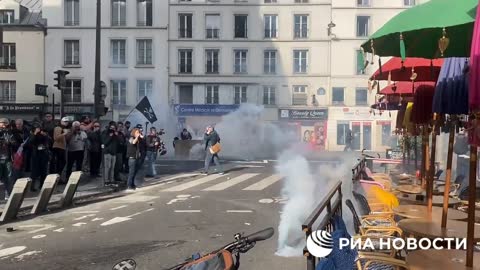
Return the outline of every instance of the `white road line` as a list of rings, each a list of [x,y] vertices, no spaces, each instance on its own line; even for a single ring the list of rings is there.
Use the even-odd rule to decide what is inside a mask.
[[[254,211],[250,210],[228,210],[225,212],[230,213],[251,213]]]
[[[174,210],[175,213],[199,213],[203,211],[200,210]]]
[[[243,189],[244,190],[256,190],[254,191],[262,190],[280,180],[284,177],[280,176],[282,175],[274,174],[258,182]]]
[[[151,208],[144,210],[134,214],[127,216],[127,218],[131,218],[135,216],[139,215],[143,213],[149,212],[154,210],[154,208]]]
[[[143,211],[141,211],[125,217],[116,217],[109,220],[101,224],[100,226],[107,226],[126,221],[132,220],[132,217],[154,210],[154,208],[150,208]]]
[[[181,191],[200,185],[208,182],[213,181],[224,176],[225,175],[213,174],[215,175],[211,175],[203,177],[199,179],[195,180],[182,184],[163,190],[161,191],[166,192],[176,192]]]
[[[95,211],[91,210],[93,211],[77,211],[72,213],[79,214],[86,214],[97,213],[100,211]]]
[[[42,234],[38,235],[36,235],[31,238],[33,239],[40,239],[45,237],[48,235]]]
[[[71,226],[80,227],[87,224],[88,223],[80,222],[78,223],[76,223]]]
[[[97,221],[103,220],[105,218],[95,218],[91,220],[92,222]]]
[[[95,216],[95,214],[88,214],[90,215],[85,215],[74,219],[74,221],[78,221],[86,218]]]
[[[109,209],[112,210],[116,210],[121,209],[127,207],[127,205],[123,205]]]
[[[230,180],[227,180],[223,182],[213,186],[212,186],[202,190],[205,191],[217,191],[224,190],[235,185],[245,181],[258,175],[260,174],[251,173],[247,173],[234,178]]]
[[[166,179],[163,181],[169,181],[182,178],[187,177],[195,176],[199,174],[197,173],[191,173],[189,174],[182,174],[173,176]]]
[[[55,225],[47,224],[43,224],[41,225],[22,225],[18,227],[21,228],[36,228],[40,227],[39,229],[33,230],[28,232],[28,233],[33,234],[42,231],[57,227]]]

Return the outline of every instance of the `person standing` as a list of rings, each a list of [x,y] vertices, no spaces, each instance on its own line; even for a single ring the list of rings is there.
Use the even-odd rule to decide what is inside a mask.
[[[147,147],[146,157],[147,159],[147,171],[146,176],[148,177],[152,177],[156,176],[155,162],[157,158],[157,152],[160,146],[161,141],[158,135],[155,127],[151,127],[153,128],[150,128],[150,133],[147,137],[146,141]]]
[[[50,139],[46,130],[44,130],[39,126],[34,126],[34,131],[30,138],[30,143],[32,147],[32,168],[31,177],[33,181],[30,187],[31,191],[35,192],[42,188],[45,179],[48,173],[49,149],[48,147]]]
[[[114,181],[120,182],[124,181],[123,180],[120,173],[122,172],[124,154],[126,154],[126,147],[127,142],[124,131],[123,124],[120,122],[118,122],[117,131],[117,138],[118,142],[116,154],[116,160],[114,170]]]
[[[190,132],[185,128],[184,128],[181,134],[181,140],[192,140],[192,136]]]
[[[344,151],[351,151],[353,150],[352,146],[353,142],[353,134],[352,130],[349,129],[347,132],[345,141],[346,145],[344,149]]]
[[[80,122],[76,121],[72,123],[72,128],[70,132],[65,135],[67,143],[67,162],[66,177],[67,182],[71,174],[74,163],[75,165],[75,171],[82,171],[82,167],[84,158],[85,144],[87,140],[87,136],[85,132],[81,130],[80,126],[81,126]]]
[[[129,140],[130,139],[131,129],[131,122],[129,121],[125,121],[124,126],[124,133],[127,144]],[[129,174],[128,173],[129,168],[128,164],[128,160],[129,160],[126,154],[126,147],[125,150],[123,162],[123,166],[125,173]]]
[[[212,126],[208,126],[204,135],[205,150],[206,154],[205,159],[205,165],[204,169],[203,174],[208,174],[208,170],[211,162],[213,160],[215,164],[218,168],[219,170],[219,174],[224,174],[221,165],[219,161],[218,152],[216,153],[212,153],[210,148],[220,142],[220,137],[217,132],[216,132]]]
[[[10,182],[12,175],[12,149],[14,141],[13,140],[12,133],[8,129],[9,120],[5,118],[1,118],[0,121],[0,181],[4,183],[5,189],[5,200],[7,200],[12,190],[13,186]]]
[[[137,188],[135,182],[135,178],[141,168],[140,163],[141,161],[140,144],[143,139],[143,136],[138,128],[133,128],[130,134],[130,138],[127,145],[127,155],[129,167],[129,171],[127,184],[128,188],[127,191],[133,191]]]
[[[102,159],[101,144],[100,122],[94,122],[93,125],[93,131],[89,132],[87,135],[89,144],[88,145],[89,149],[90,161],[90,176],[93,178],[99,177],[99,171]]]
[[[54,128],[53,147],[53,153],[55,162],[55,166],[54,173],[59,174],[61,177],[65,167],[66,161],[66,137],[65,139],[66,134],[70,132],[69,127],[68,129],[69,123],[69,117],[63,117],[60,122],[60,125]],[[64,185],[67,181],[64,179],[59,182]]]
[[[112,184],[114,179],[114,170],[115,166],[117,149],[118,145],[117,133],[115,123],[113,120],[102,134],[101,139],[102,137],[103,161],[104,161],[103,166],[104,170],[103,177],[105,185]]]

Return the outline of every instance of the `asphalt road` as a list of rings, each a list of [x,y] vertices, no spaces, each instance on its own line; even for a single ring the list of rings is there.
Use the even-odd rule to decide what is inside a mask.
[[[233,235],[238,232],[251,233],[269,227],[277,229],[282,205],[287,198],[280,198],[281,180],[275,173],[271,164],[253,163],[247,164],[233,163],[227,166],[228,173],[223,176],[214,174],[209,176],[194,175],[199,163],[180,164],[167,162],[159,165],[158,169],[170,174],[181,173],[181,178],[171,179],[162,183],[143,187],[132,193],[120,193],[114,198],[19,222],[11,223],[0,227],[0,269],[111,269],[117,261],[127,258],[132,258],[138,263],[137,269],[162,269],[183,261],[193,253],[210,251],[234,240]],[[275,256],[277,235],[268,240],[259,243],[247,254],[242,255],[241,269],[305,269],[304,258],[284,258]],[[6,232],[6,227],[13,227],[15,232]]]

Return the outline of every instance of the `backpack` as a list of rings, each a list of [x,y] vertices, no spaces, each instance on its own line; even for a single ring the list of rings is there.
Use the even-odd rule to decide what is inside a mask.
[[[207,255],[185,265],[179,270],[235,270],[233,260],[232,254],[227,250],[223,250],[215,254]]]

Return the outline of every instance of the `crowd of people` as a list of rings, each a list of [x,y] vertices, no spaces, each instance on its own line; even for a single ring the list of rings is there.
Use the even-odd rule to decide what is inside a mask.
[[[7,199],[17,179],[28,176],[32,179],[31,190],[34,192],[41,188],[45,179],[48,174],[60,174],[59,184],[65,184],[73,171],[81,171],[88,172],[92,178],[102,177],[105,185],[114,185],[127,181],[128,190],[136,190],[135,178],[146,162],[146,177],[154,177],[156,173],[154,164],[158,154],[162,155],[166,153],[165,146],[160,137],[164,130],[157,131],[155,127],[150,128],[150,133],[145,136],[141,124],[131,128],[129,120],[124,123],[112,121],[103,128],[99,121],[93,120],[86,116],[82,117],[80,121],[71,121],[69,117],[64,117],[58,122],[54,120],[52,114],[47,113],[41,121],[24,122],[21,118],[10,122],[7,118],[0,118],[0,179],[5,185],[5,199]]]

